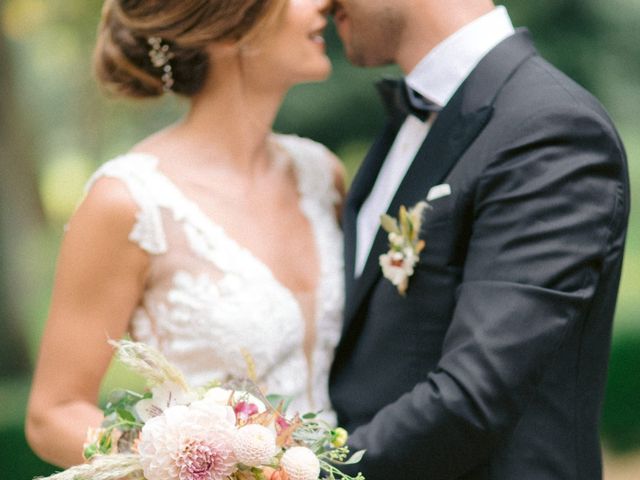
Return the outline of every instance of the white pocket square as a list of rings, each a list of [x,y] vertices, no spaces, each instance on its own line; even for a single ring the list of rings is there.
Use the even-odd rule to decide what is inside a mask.
[[[427,195],[426,199],[428,202],[447,196],[451,194],[451,188],[449,184],[441,184],[435,186],[430,189]]]

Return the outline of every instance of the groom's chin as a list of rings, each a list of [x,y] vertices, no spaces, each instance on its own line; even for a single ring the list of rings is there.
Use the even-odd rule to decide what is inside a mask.
[[[395,61],[392,59],[388,59],[372,58],[361,52],[344,48],[345,55],[351,64],[355,66],[366,68],[381,67],[395,64]]]
[[[344,54],[350,63],[359,67],[380,67],[395,64],[395,59],[383,57],[380,53],[375,51],[367,45],[362,45],[362,42],[355,41],[347,35],[342,33],[338,30],[342,45]]]

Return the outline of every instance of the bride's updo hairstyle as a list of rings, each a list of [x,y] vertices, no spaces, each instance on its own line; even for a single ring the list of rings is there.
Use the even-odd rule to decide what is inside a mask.
[[[105,0],[94,57],[94,67],[98,80],[111,91],[130,97],[154,97],[162,95],[167,89],[167,81],[163,79],[163,69],[152,62],[150,52],[153,48],[150,39],[161,39],[162,45],[170,55],[169,60],[171,80],[170,89],[177,94],[192,96],[202,88],[210,67],[206,47],[212,43],[225,41],[240,42],[259,34],[281,15],[288,0]]]

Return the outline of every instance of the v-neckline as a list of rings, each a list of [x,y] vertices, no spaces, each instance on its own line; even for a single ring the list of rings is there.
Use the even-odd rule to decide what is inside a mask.
[[[231,236],[224,227],[217,222],[201,208],[199,204],[188,196],[178,185],[175,181],[159,168],[160,160],[156,155],[142,152],[135,155],[151,158],[154,172],[175,192],[179,201],[188,206],[191,212],[197,216],[202,224],[202,228],[211,229],[218,232],[226,242],[242,255],[250,259],[267,277],[293,300],[303,321],[307,323],[304,313],[304,309],[295,290],[291,289],[278,278],[266,262],[259,257],[250,249]],[[312,242],[318,275],[314,287],[307,291],[300,291],[300,296],[310,293],[313,295],[313,313],[312,324],[317,328],[318,314],[318,308],[320,304],[320,300],[323,266],[318,239],[317,226],[312,218],[305,209],[303,205],[306,195],[302,187],[301,171],[295,160],[288,154],[293,170],[298,198],[296,203],[299,210],[308,223],[312,237]],[[286,151],[285,147],[274,141],[278,149]]]

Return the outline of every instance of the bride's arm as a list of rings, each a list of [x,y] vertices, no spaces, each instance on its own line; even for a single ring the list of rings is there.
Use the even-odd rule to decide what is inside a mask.
[[[63,240],[55,278],[51,305],[38,359],[27,413],[26,430],[27,439],[33,450],[46,461],[64,467],[82,463],[82,447],[88,427],[98,427],[103,416],[96,405],[101,381],[109,365],[113,351],[107,343],[108,338],[118,339],[125,333],[130,318],[142,295],[148,264],[148,255],[127,239],[134,224],[137,208],[123,184],[116,180],[103,178],[96,183],[71,220]]]

